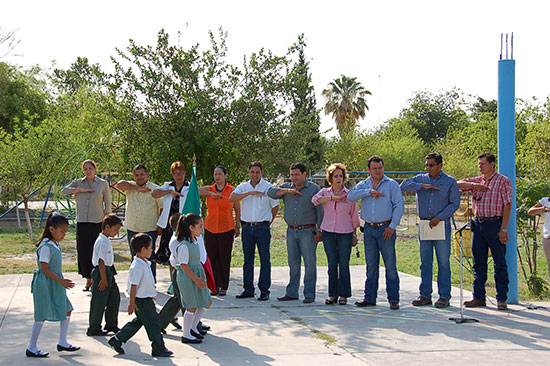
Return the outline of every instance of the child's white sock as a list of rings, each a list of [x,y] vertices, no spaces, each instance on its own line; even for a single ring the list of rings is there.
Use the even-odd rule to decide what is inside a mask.
[[[206,312],[206,308],[197,308],[195,312],[192,321],[191,328],[194,332],[198,333],[197,326],[201,319],[205,313]]]
[[[183,321],[183,337],[190,339],[194,339],[196,337],[191,336],[190,333],[191,328],[194,317],[194,313],[192,313],[188,311],[187,310],[184,314]]]
[[[32,352],[38,352],[37,341],[43,325],[45,321],[35,321],[32,328],[30,341],[28,346],[28,350]]]
[[[58,344],[64,347],[68,347],[72,346],[67,342],[67,337],[70,320],[70,319],[69,315],[66,319],[60,322],[60,328],[59,339]]]

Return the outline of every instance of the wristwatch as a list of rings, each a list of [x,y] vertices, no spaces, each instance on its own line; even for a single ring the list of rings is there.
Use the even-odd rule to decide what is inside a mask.
[[[500,231],[507,233],[507,229],[500,229]]]

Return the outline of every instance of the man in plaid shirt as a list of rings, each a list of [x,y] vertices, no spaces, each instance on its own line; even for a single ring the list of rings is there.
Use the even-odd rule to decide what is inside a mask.
[[[510,180],[505,176],[495,172],[495,157],[491,152],[478,155],[478,166],[482,176],[468,178],[458,181],[459,189],[463,191],[472,191],[473,207],[475,218],[472,222],[472,229],[473,233],[472,248],[474,263],[473,299],[464,303],[465,307],[472,307],[485,306],[485,285],[487,278],[488,247],[493,255],[497,297],[497,309],[507,311],[508,275],[507,265],[505,257],[508,238],[507,228],[510,216],[513,196],[513,188]]]

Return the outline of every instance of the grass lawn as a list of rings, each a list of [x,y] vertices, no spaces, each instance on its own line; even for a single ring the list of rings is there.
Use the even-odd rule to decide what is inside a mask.
[[[31,273],[36,267],[36,246],[29,241],[28,235],[25,229],[11,229],[0,229],[0,274],[21,273]],[[415,227],[411,227],[407,231],[399,232],[396,245],[397,257],[397,267],[399,271],[420,277],[420,261]],[[286,224],[279,216],[272,225],[271,260],[273,266],[287,266],[286,241],[285,242]],[[63,271],[68,272],[77,271],[76,256],[75,229],[71,227],[62,244],[62,249],[64,256]],[[130,264],[130,255],[127,242],[125,238],[117,240],[112,240],[115,256],[116,269],[124,270],[128,269]],[[518,275],[519,283],[519,296],[521,301],[538,300],[550,301],[550,293],[546,293],[543,297],[537,298],[529,294],[521,270]],[[235,240],[232,257],[232,267],[241,267],[244,262],[240,237]],[[452,284],[459,287],[460,281],[460,267],[458,259],[452,254],[451,258],[452,276]],[[365,265],[363,241],[360,234],[359,248],[361,257],[356,257],[356,249],[353,248],[350,265]],[[538,253],[537,260],[539,277],[548,278],[547,267],[542,248]],[[465,290],[471,291],[473,278],[470,262],[465,264],[464,275]],[[492,265],[489,265],[488,281],[486,286],[488,295],[494,297],[496,293],[494,285]],[[320,242],[317,251],[318,266],[327,266],[326,255]],[[35,237],[38,238],[41,233],[41,228],[35,227]],[[437,264],[434,262],[434,280],[437,275]],[[259,258],[256,254],[256,265],[259,266]]]

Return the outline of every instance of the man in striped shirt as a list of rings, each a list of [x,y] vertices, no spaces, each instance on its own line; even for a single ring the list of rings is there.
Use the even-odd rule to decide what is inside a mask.
[[[485,285],[487,278],[488,247],[493,255],[497,297],[497,309],[507,311],[508,275],[507,265],[505,257],[508,238],[507,228],[510,216],[513,196],[513,188],[510,179],[500,174],[495,171],[495,157],[491,152],[478,155],[478,166],[482,176],[468,178],[458,181],[459,189],[463,191],[471,191],[472,195],[475,218],[472,222],[472,230],[473,234],[472,249],[474,260],[473,300],[464,302],[465,307],[472,307],[485,306]]]

